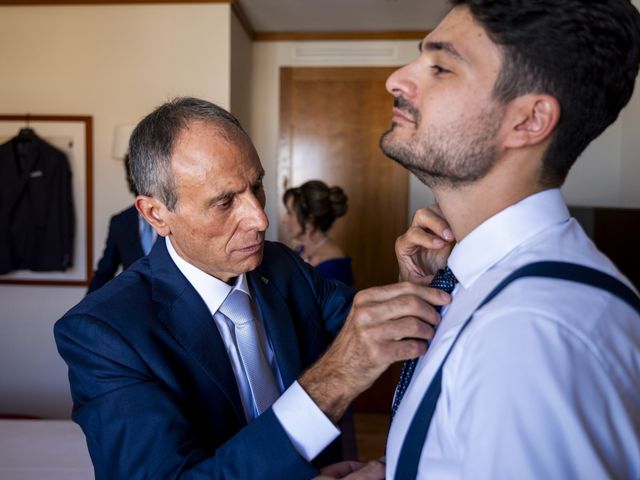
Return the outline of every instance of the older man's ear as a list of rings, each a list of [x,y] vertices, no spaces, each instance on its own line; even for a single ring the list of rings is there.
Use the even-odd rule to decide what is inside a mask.
[[[170,227],[166,221],[166,217],[169,212],[165,205],[160,201],[154,197],[142,195],[138,195],[135,200],[135,205],[137,210],[154,229],[159,236],[167,237],[171,232]]]

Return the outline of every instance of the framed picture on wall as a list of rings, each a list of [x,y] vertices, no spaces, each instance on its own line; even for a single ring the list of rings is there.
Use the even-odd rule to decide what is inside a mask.
[[[27,193],[28,182],[40,181],[46,176],[41,169],[29,165],[24,168],[28,175],[20,174],[23,179],[9,185],[9,189],[16,189],[16,194],[8,196],[14,204],[10,208],[5,205],[0,227],[6,230],[9,225],[13,231],[13,250],[22,252],[22,244],[26,242],[38,242],[40,238],[33,238],[38,229],[31,229],[29,235],[16,236],[18,221],[15,217],[20,216],[19,222],[37,221],[40,225],[48,221],[48,230],[59,223],[65,225],[71,220],[71,227],[64,227],[71,234],[62,237],[71,237],[71,244],[63,262],[53,268],[37,266],[32,269],[8,269],[6,258],[0,260],[3,270],[0,276],[0,284],[85,286],[89,283],[93,266],[92,215],[92,162],[93,148],[91,116],[48,115],[0,115],[0,146],[12,141],[12,148],[17,147],[19,136],[35,135],[27,140],[42,145],[43,141],[48,152],[54,152],[57,162],[67,160],[69,166],[63,165],[67,176],[70,169],[70,182],[65,183],[65,192],[70,191],[71,202],[65,202],[65,207],[39,200],[43,204],[33,205],[38,196],[34,195],[29,199],[24,198]],[[18,156],[9,154],[7,158],[0,158],[0,161],[18,162]],[[47,254],[46,242],[39,242],[38,249]],[[28,202],[32,205],[22,205],[18,213],[17,202]],[[33,260],[40,265],[48,262]],[[8,243],[6,236],[1,242]],[[27,254],[34,257],[34,251]]]

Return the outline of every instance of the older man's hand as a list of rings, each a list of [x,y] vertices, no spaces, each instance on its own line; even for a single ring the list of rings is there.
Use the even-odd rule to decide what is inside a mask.
[[[380,480],[385,478],[385,471],[384,456],[380,459],[371,461],[367,463],[348,461],[342,462],[328,466],[321,470],[321,475],[313,480],[333,480],[337,479],[352,480]]]
[[[440,316],[433,307],[450,303],[450,296],[443,291],[409,282],[402,282],[396,284],[374,287],[358,292],[354,299],[352,308],[339,334],[322,357],[299,378],[299,383],[319,407],[332,421],[337,422],[342,416],[347,407],[357,396],[368,388],[392,363],[417,357],[426,353],[427,341],[434,336],[434,326],[440,322]]]

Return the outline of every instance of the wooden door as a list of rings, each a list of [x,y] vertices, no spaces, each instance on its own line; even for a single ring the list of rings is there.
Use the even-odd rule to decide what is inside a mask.
[[[408,174],[406,170],[385,156],[379,148],[379,137],[390,127],[392,112],[392,98],[384,88],[385,80],[396,68],[368,67],[364,68],[281,68],[280,133],[278,168],[279,199],[289,186],[297,186],[310,179],[320,179],[331,185],[340,185],[348,195],[348,213],[337,221],[330,234],[352,258],[355,281],[358,288],[387,284],[397,281],[398,275],[394,247],[396,238],[406,230],[408,211]],[[359,397],[355,404],[355,411],[387,414],[390,410],[391,401],[400,370],[400,364],[395,364],[369,390]],[[287,241],[285,234],[280,226],[280,240]],[[280,200],[280,216],[284,209]]]
[[[280,137],[278,167],[279,199],[289,186],[297,186],[310,179],[320,179],[331,185],[340,185],[348,196],[348,213],[334,224],[330,234],[352,258],[355,281],[358,288],[387,284],[397,281],[397,264],[394,252],[394,241],[407,228],[408,188],[408,174],[406,170],[385,156],[379,148],[379,137],[389,128],[391,120],[392,98],[384,88],[385,80],[396,69],[385,67],[367,67],[363,68],[281,68]],[[280,226],[280,240],[287,241],[285,234]],[[280,215],[284,207],[280,201]]]

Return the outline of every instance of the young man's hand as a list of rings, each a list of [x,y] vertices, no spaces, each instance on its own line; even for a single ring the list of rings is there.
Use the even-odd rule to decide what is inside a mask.
[[[417,211],[408,230],[396,240],[395,248],[400,272],[400,281],[407,281],[424,285],[428,285],[433,275],[440,269],[446,266],[449,255],[455,243],[453,234],[437,205],[431,205]]]

